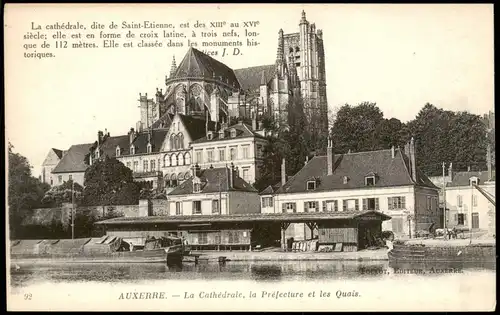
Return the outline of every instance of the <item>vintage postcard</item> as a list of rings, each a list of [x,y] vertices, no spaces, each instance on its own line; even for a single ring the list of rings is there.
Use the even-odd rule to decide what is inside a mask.
[[[5,59],[6,186],[7,310],[78,311],[483,311],[496,308],[495,153],[493,5],[257,4],[6,4],[4,13]]]

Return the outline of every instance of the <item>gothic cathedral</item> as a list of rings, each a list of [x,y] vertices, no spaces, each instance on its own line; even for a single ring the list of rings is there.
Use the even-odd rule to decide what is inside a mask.
[[[328,130],[328,111],[326,91],[325,60],[322,31],[307,21],[305,13],[303,10],[298,33],[284,34],[283,30],[279,30],[276,62],[272,64],[233,70],[226,65],[192,47],[188,51],[178,66],[174,57],[170,72],[165,81],[166,89],[158,89],[154,98],[148,98],[148,94],[139,96],[141,119],[137,124],[137,130],[165,128],[175,113],[193,116],[223,124],[230,124],[233,119],[254,119],[259,121],[265,117],[273,117],[280,126],[286,127],[290,125],[294,115],[303,115],[308,129],[318,134],[326,134]]]

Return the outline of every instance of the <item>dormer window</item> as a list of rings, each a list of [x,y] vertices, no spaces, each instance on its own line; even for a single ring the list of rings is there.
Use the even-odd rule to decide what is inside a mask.
[[[349,179],[348,178],[347,176],[343,176],[343,184],[347,184]]]
[[[365,186],[374,186],[375,184],[375,180],[376,182],[375,176],[366,176],[365,179]]]
[[[199,177],[194,177],[192,181],[193,183],[193,191],[194,193],[198,193],[202,191],[202,183]]]
[[[213,134],[210,130],[207,134],[207,140],[212,140],[213,138]]]
[[[231,138],[235,138],[236,136],[236,130],[235,129],[231,129],[230,134]]]
[[[147,153],[151,153],[152,151],[152,147],[151,143],[148,143],[147,146]]]
[[[222,139],[224,138],[225,134],[224,130],[220,130],[222,131],[219,131],[219,138]]]
[[[130,148],[130,154],[133,155],[135,154],[135,147],[132,145]]]
[[[471,177],[469,180],[470,186],[477,185],[478,185],[479,181],[480,180],[476,177]]]
[[[116,157],[119,157],[121,152],[120,148],[121,147],[117,146],[116,151]]]
[[[194,193],[198,193],[201,192],[201,183],[194,183],[193,186],[193,191]]]
[[[316,188],[316,181],[308,181],[307,184],[307,190],[315,190]]]

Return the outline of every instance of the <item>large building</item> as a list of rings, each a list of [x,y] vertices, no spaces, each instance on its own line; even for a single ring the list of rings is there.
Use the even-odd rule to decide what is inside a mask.
[[[57,182],[57,180],[52,172],[62,159],[65,152],[59,149],[51,148],[48,153],[43,163],[42,162],[42,167],[41,182],[49,184],[52,186]]]
[[[59,162],[56,166],[52,171],[51,176],[53,180],[52,185],[54,186],[61,185],[63,182],[71,180],[78,184],[83,185],[85,172],[89,165],[89,155],[92,144],[88,143],[89,144],[82,144],[72,145],[64,154]]]
[[[327,131],[328,122],[326,88],[325,58],[322,31],[307,21],[304,11],[302,17],[299,23],[299,32],[286,34],[281,29],[278,33],[278,43],[276,59],[274,64],[238,69],[233,69],[192,47],[188,51],[178,67],[174,57],[169,75],[166,76],[165,91],[158,89],[154,97],[149,98],[147,94],[139,96],[141,118],[136,127],[140,130],[160,126],[168,121],[170,115],[177,113],[199,117],[219,123],[230,123],[231,118],[255,118],[260,119],[265,115],[273,117],[283,125],[288,125],[291,119],[290,106],[300,106],[311,128],[319,133]],[[301,99],[301,104],[293,103],[295,99]]]
[[[190,165],[197,162],[201,168],[224,167],[228,161],[233,161],[239,175],[252,185],[259,178],[262,161],[262,151],[266,142],[261,124],[264,118],[273,116],[281,127],[287,128],[293,121],[292,113],[302,112],[310,123],[306,128],[322,134],[327,132],[327,112],[325,62],[322,33],[306,20],[305,12],[302,12],[298,33],[285,34],[279,29],[277,53],[274,64],[234,69],[191,47],[178,66],[174,59],[169,73],[166,77],[165,90],[158,88],[154,97],[139,94],[140,120],[126,135],[112,136],[106,131],[100,132],[93,145],[73,145],[71,158],[63,159],[53,168],[60,173],[53,180],[54,186],[72,177],[83,185],[84,170],[97,159],[105,156],[116,157],[132,170],[137,181],[147,181],[155,188],[168,192],[190,177]],[[51,170],[50,162],[58,160],[51,157],[46,169]],[[293,106],[300,107],[300,110],[291,110]]]
[[[495,200],[495,176],[494,172],[482,171],[468,171],[466,172],[450,172],[449,182],[446,183],[445,193],[446,213],[446,227],[450,228],[459,227],[464,227],[473,231],[485,231],[492,235],[495,235],[495,204],[491,202],[491,199]]]
[[[260,195],[263,212],[274,213],[348,212],[367,211],[378,211],[392,218],[382,224],[382,229],[392,231],[398,237],[414,236],[416,231],[427,228],[438,221],[438,188],[416,167],[415,146],[413,140],[405,146],[404,152],[398,148],[376,151],[336,154],[331,139],[325,156],[315,156],[295,175],[276,189],[270,187]],[[286,228],[286,236],[302,240],[318,234],[305,224],[295,223]]]

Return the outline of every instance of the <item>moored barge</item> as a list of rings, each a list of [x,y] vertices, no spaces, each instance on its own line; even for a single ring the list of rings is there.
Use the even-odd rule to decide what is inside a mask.
[[[434,239],[424,239],[422,240],[411,240],[404,242],[400,242],[396,241],[392,244],[392,248],[388,251],[388,257],[390,262],[492,262],[496,262],[496,249],[495,240],[475,240],[471,241],[467,239],[450,240]]]

